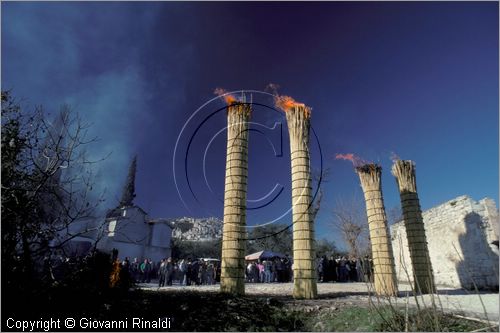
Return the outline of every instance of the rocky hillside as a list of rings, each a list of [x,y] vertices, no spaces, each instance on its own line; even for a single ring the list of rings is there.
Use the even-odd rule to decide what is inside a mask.
[[[209,218],[201,218],[181,217],[183,218],[172,219],[168,221],[173,228],[172,238],[175,239],[193,241],[202,241],[213,240],[222,238],[222,231],[223,221],[219,219],[211,217]]]

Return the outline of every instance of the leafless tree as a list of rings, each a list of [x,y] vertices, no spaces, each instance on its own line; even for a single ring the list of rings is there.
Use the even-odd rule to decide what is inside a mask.
[[[83,222],[94,220],[95,209],[103,200],[102,194],[93,194],[93,164],[97,162],[88,158],[85,148],[97,140],[88,136],[89,124],[84,123],[80,117],[67,106],[63,106],[52,123],[39,106],[32,112],[22,112],[20,107],[8,93],[2,92],[2,242],[2,264],[7,264],[11,267],[18,267],[23,273],[32,273],[36,263],[40,263],[53,249],[63,249],[75,237],[97,231],[103,226]],[[74,228],[78,222],[82,226]]]
[[[333,217],[330,224],[336,231],[340,231],[344,240],[349,248],[349,253],[351,256],[358,257],[366,252],[366,248],[368,244],[368,224],[365,210],[363,208],[363,203],[361,199],[358,200],[354,197],[350,199],[337,199],[333,211]]]
[[[330,171],[329,167],[321,170],[314,170],[312,173],[312,177],[313,183],[318,184],[319,188],[316,196],[311,206],[311,211],[310,209],[311,217],[312,221],[315,221],[318,213],[321,207],[321,202],[323,198],[323,190],[321,187],[322,184],[328,181],[328,176]]]

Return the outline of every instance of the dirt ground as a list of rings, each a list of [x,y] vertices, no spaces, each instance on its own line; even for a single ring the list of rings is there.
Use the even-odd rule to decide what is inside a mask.
[[[326,307],[337,308],[346,305],[367,305],[379,302],[390,303],[400,306],[416,306],[417,300],[420,306],[432,306],[433,302],[445,312],[489,320],[499,322],[499,293],[483,292],[478,293],[471,291],[443,287],[439,288],[437,294],[418,296],[417,299],[412,295],[410,286],[406,284],[400,284],[398,297],[387,299],[379,299],[373,295],[371,286],[366,283],[318,283],[318,300],[294,300],[291,296],[293,287],[292,283],[273,283],[269,284],[253,283],[247,283],[245,286],[246,294],[279,299],[290,307],[308,307],[317,309]],[[219,292],[219,285],[187,286],[174,285],[158,289],[157,285],[152,284],[140,284],[138,288],[149,290],[157,290],[161,292],[167,292],[175,290],[195,290],[201,292]]]

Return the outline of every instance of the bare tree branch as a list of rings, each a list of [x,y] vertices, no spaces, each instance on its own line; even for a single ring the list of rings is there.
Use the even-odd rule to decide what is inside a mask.
[[[62,107],[53,123],[49,122],[41,107],[37,107],[31,114],[22,113],[20,107],[2,91],[2,240],[6,242],[2,247],[2,262],[21,257],[26,268],[39,257],[55,249],[60,249],[77,237],[102,230],[103,224],[82,224],[83,219],[95,219],[96,208],[103,202],[103,195],[93,193],[93,173],[90,167],[92,162],[87,159],[85,148],[97,139],[87,137],[88,125],[66,105]]]
[[[350,199],[337,199],[332,213],[333,217],[331,221],[330,226],[336,230],[341,232],[343,239],[346,243],[349,249],[349,254],[352,256],[357,257],[366,250],[368,234],[368,225],[365,211],[362,206],[363,202],[360,200],[356,200],[354,197]]]

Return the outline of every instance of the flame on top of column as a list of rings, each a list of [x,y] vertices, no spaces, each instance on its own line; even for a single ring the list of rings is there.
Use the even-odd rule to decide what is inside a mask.
[[[227,105],[228,105],[227,110],[227,114],[243,114],[249,116],[251,112],[251,102],[249,103],[246,102],[246,95],[242,92],[241,97],[237,98],[235,95],[228,93],[225,89],[221,88],[216,88],[214,91],[215,94],[223,98]]]
[[[237,102],[238,102],[237,98],[233,95],[229,93],[224,89],[219,87],[214,90],[214,94],[215,94],[223,98],[227,105],[231,105],[236,103]]]
[[[303,103],[298,102],[290,96],[284,95],[279,95],[278,92],[279,85],[271,83],[267,85],[267,89],[271,90],[274,96],[274,102],[276,107],[286,112],[287,112],[295,108],[302,109],[306,117],[309,118],[311,115],[311,108],[307,106]]]

